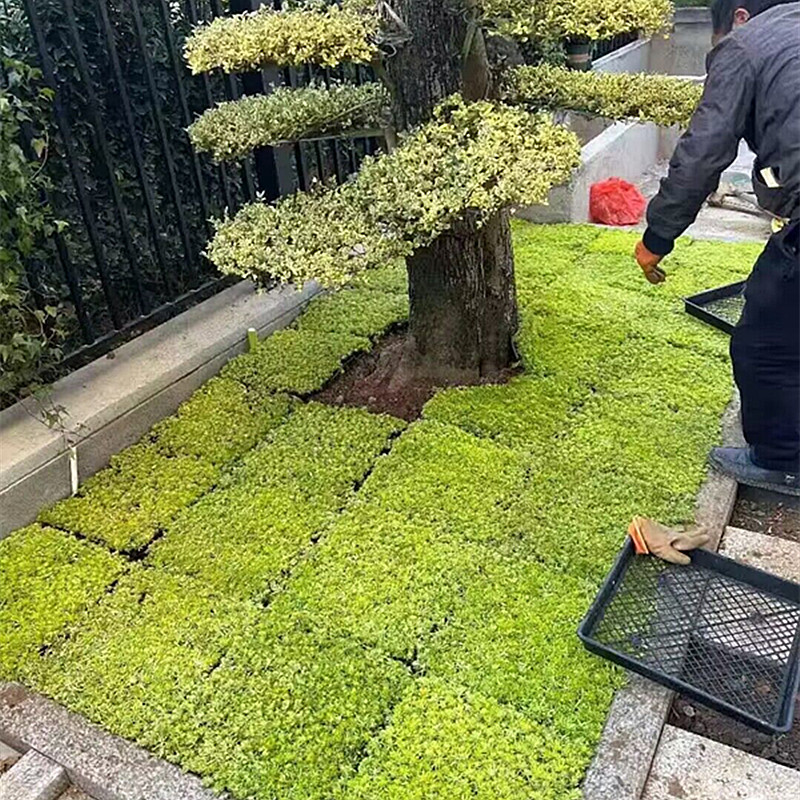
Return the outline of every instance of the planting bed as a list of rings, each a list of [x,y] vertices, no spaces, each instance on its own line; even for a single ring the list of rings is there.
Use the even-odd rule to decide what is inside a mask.
[[[744,486],[740,486],[736,504],[730,524],[735,527],[770,535],[800,543],[800,498],[788,496]]]
[[[514,225],[524,370],[506,383],[436,391],[417,421],[412,403],[390,415],[359,408],[358,381],[327,385],[406,316],[405,275],[399,265],[370,273],[344,292],[316,300],[295,326],[231,362],[219,377],[71,498],[44,512],[41,522],[0,541],[0,678],[18,680],[178,764],[239,800],[287,798],[575,800],[622,672],[584,651],[574,632],[617,551],[635,512],[675,522],[689,518],[731,389],[726,337],[683,314],[681,297],[744,277],[759,247],[680,241],[668,262],[669,282],[656,289],[645,283],[630,256],[636,236],[592,227]]]

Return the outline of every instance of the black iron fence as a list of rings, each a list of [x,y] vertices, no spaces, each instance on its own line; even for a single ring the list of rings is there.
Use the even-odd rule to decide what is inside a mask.
[[[629,32],[620,34],[611,38],[596,42],[593,51],[593,59],[599,59],[638,40],[638,32]]]
[[[217,165],[192,150],[185,127],[203,110],[221,100],[268,91],[272,85],[345,80],[359,82],[373,79],[366,68],[349,66],[336,69],[271,70],[240,76],[210,75],[192,76],[183,63],[183,42],[195,24],[224,13],[244,11],[262,4],[257,0],[0,0],[4,20],[3,35],[13,40],[1,43],[19,57],[37,62],[55,95],[53,106],[55,128],[49,146],[47,166],[54,188],[47,199],[64,226],[51,242],[50,257],[28,266],[28,281],[38,304],[59,302],[69,311],[70,333],[64,349],[68,366],[93,358],[227,285],[202,254],[211,232],[211,219],[234,211],[261,192],[268,200],[309,186],[314,180],[341,180],[358,169],[361,159],[380,145],[376,139],[330,139],[261,150],[239,163]],[[596,58],[636,39],[635,33],[598,44]]]
[[[244,76],[190,75],[183,62],[183,42],[194,25],[223,13],[243,11],[261,3],[255,0],[61,0],[0,0],[0,11],[8,15],[25,10],[21,26],[2,29],[15,41],[2,43],[42,69],[45,82],[54,90],[53,113],[55,124],[46,165],[54,187],[48,199],[57,218],[66,224],[52,242],[50,258],[29,266],[29,282],[38,303],[59,301],[70,311],[71,329],[65,349],[67,364],[94,357],[227,285],[202,254],[211,232],[211,219],[234,211],[261,191],[269,200],[307,186],[312,180],[344,179],[377,144],[372,140],[310,142],[277,150],[265,148],[237,164],[216,165],[192,149],[185,129],[201,111],[218,101],[269,90],[271,84],[329,81],[335,77],[360,81],[370,78],[364,71],[267,71]]]

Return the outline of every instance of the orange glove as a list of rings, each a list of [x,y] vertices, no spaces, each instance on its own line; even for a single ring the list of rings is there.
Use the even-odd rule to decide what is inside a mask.
[[[639,241],[635,248],[635,257],[639,265],[642,269],[648,281],[652,284],[659,284],[665,281],[666,275],[664,271],[658,266],[664,257],[657,255],[649,251],[643,241]]]
[[[710,537],[702,527],[692,529],[688,531],[679,531],[671,529],[653,520],[636,516],[629,526],[629,534],[633,542],[637,554],[651,554],[665,561],[681,565],[687,565],[692,562],[685,552],[702,547],[710,541]]]

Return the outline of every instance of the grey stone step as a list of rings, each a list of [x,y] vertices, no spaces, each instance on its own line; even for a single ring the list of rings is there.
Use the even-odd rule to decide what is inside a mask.
[[[69,780],[66,772],[61,766],[34,750],[30,750],[7,772],[0,779],[0,800],[56,800],[69,786]]]
[[[665,725],[642,800],[735,800],[785,800],[796,797],[800,780],[800,772],[732,748],[670,725]]]
[[[1,775],[10,769],[23,755],[0,740],[0,775]]]
[[[750,531],[734,527],[727,527],[720,548],[721,553],[740,562],[760,569],[785,579],[800,583],[800,544],[774,536]]]

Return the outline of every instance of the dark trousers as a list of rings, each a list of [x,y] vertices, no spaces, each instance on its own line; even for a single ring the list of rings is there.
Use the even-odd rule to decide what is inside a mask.
[[[743,315],[732,336],[731,351],[735,379],[741,393],[743,430],[755,463],[763,468],[795,473],[800,471],[800,257],[798,249],[800,221],[794,221],[778,234],[774,235],[757,261],[746,285]]]

